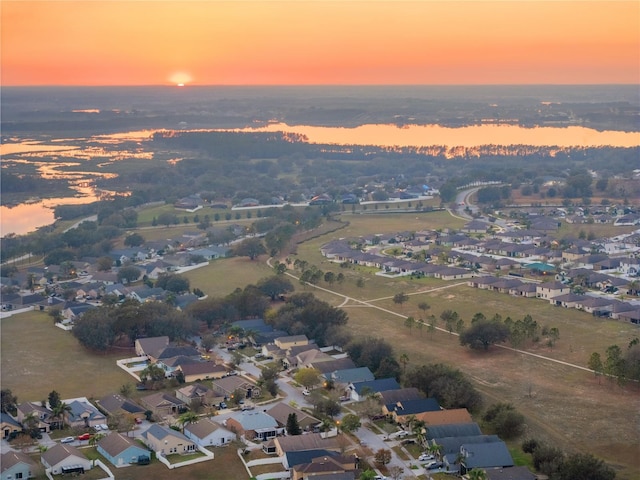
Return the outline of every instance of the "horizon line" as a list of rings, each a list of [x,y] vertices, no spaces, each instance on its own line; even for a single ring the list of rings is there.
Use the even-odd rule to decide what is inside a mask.
[[[179,89],[183,89],[203,87],[318,87],[480,87],[503,86],[552,86],[556,87],[569,86],[640,86],[640,83],[470,83],[466,84],[462,83],[445,84],[441,83],[427,84],[416,84],[412,83],[400,84],[342,84],[338,83],[332,84],[221,84],[188,84],[180,85],[172,83],[146,84],[117,84],[109,85],[105,84],[101,85],[95,84],[84,85],[64,84],[22,84],[2,85],[0,82],[0,88],[110,88],[133,87],[169,87]]]

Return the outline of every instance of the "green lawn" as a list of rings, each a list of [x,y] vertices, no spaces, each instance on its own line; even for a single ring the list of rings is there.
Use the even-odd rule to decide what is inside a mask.
[[[122,384],[133,381],[132,377],[116,366],[115,361],[133,353],[133,350],[108,355],[94,354],[87,351],[80,345],[73,335],[54,326],[51,318],[44,312],[30,312],[1,319],[2,334],[1,338],[2,388],[10,388],[20,401],[38,401],[46,398],[49,392],[56,389],[64,399],[82,396],[98,398],[115,390]]]

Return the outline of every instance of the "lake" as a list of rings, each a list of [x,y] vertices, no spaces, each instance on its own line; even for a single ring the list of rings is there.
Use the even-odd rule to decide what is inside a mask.
[[[385,124],[369,124],[351,128],[295,125],[273,122],[261,127],[237,129],[199,129],[199,131],[274,132],[280,131],[304,135],[310,143],[345,145],[416,146],[429,146],[433,145],[472,148],[483,145],[522,145],[567,147],[580,146],[601,146],[634,147],[640,145],[640,132],[602,131],[580,126],[556,127],[548,126],[528,128],[517,125],[491,123],[453,128],[436,125],[411,125],[401,126]],[[54,220],[52,207],[63,204],[80,204],[97,200],[97,194],[91,189],[81,188],[77,196],[51,199],[18,205],[12,208],[0,205],[0,235],[29,233],[39,227],[51,224]],[[24,142],[6,143],[0,147],[0,153],[3,157],[10,156],[9,161],[32,162],[48,153],[80,158],[92,155],[97,150],[83,148],[76,145],[64,145],[64,141],[56,141],[54,145],[29,140]],[[117,148],[120,143],[136,141],[144,145],[157,130],[135,130],[108,135],[102,135],[89,138],[94,143],[109,144],[111,148],[108,152],[104,150],[98,151],[101,156],[109,155],[113,162],[126,154],[129,158],[133,156],[140,159],[149,158],[151,154],[143,149],[135,152],[130,150],[130,145]],[[44,177],[53,173],[60,177],[61,173],[54,170],[63,163],[42,162],[40,172]],[[72,173],[74,182],[81,183],[94,177],[95,173],[84,175],[80,168]]]

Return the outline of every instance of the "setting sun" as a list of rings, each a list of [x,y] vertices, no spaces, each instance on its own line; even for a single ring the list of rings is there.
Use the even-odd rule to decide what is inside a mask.
[[[192,79],[190,75],[184,72],[177,72],[173,74],[172,74],[169,80],[171,83],[175,84],[180,87],[184,86],[192,81]]]

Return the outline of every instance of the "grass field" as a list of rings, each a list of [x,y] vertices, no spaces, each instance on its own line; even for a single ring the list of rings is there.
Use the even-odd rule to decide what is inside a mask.
[[[20,401],[39,401],[46,398],[49,392],[55,389],[64,398],[83,396],[96,398],[118,390],[119,386],[132,381],[132,377],[116,366],[115,361],[130,354],[133,350],[120,354],[98,355],[87,352],[77,341],[71,333],[55,327],[51,318],[44,312],[29,312],[1,319],[2,334],[0,339],[2,372],[2,388],[10,388]]]

